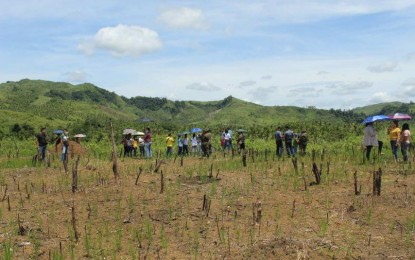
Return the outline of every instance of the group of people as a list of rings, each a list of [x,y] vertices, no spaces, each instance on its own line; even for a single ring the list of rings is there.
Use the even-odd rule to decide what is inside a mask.
[[[388,128],[387,133],[390,142],[393,158],[397,163],[398,159],[398,152],[399,148],[400,148],[404,163],[408,161],[408,152],[411,145],[411,134],[408,123],[404,123],[400,129],[399,126],[399,122],[395,120],[391,122],[391,126]],[[363,146],[366,151],[366,159],[370,161],[370,155],[373,147],[379,147],[378,152],[380,154],[382,150],[383,142],[378,140],[376,131],[372,123],[366,123],[364,130],[364,133],[362,143]]]
[[[300,155],[305,155],[308,142],[308,136],[306,131],[301,131],[301,133],[295,133],[291,130],[289,126],[287,126],[284,132],[281,127],[278,127],[274,135],[276,143],[276,154],[278,157],[282,157],[284,152],[284,145],[285,143],[286,152],[288,157],[296,156],[299,147]]]
[[[227,151],[228,153],[232,150],[234,149],[233,142],[233,131],[229,128],[225,128],[227,129],[222,129],[221,133],[220,140],[221,147],[223,152]],[[245,150],[245,138],[244,131],[241,129],[242,130],[238,130],[238,136],[236,140],[237,144],[237,149],[239,153]]]
[[[152,156],[152,146],[151,148],[152,143],[151,138],[152,140],[152,135],[150,129],[151,128],[146,128],[144,136],[133,135],[132,133],[129,133],[125,135],[121,141],[121,144],[123,144],[123,152],[124,150],[123,156],[126,157],[138,157],[138,151],[141,157],[151,158]]]
[[[45,160],[47,148],[48,143],[46,135],[46,128],[42,127],[40,131],[35,137],[36,137],[36,141],[38,148],[37,159],[40,160]],[[62,147],[61,160],[62,162],[66,162],[68,158],[69,144],[69,133],[67,129],[65,129],[61,135],[57,137],[54,143],[55,143],[55,149],[57,150],[59,144],[62,143]]]
[[[191,147],[190,153],[194,155],[201,154],[199,155],[208,157],[211,153],[211,131],[207,129],[202,131],[202,133],[193,133],[190,139],[190,141],[187,133],[178,134],[177,139],[177,155],[181,156],[185,156],[189,155],[189,143]],[[172,156],[173,152],[173,148],[175,143],[175,141],[170,132],[166,138],[166,156]]]
[[[298,149],[301,155],[305,155],[308,141],[307,132],[295,133],[287,125],[284,132],[281,127],[277,128],[274,136],[276,143],[276,155],[282,157],[284,153],[284,146],[288,157],[296,156]],[[191,148],[190,153],[208,157],[212,153],[211,134],[211,130],[207,129],[199,133],[195,133],[189,138],[187,133],[179,134],[177,138],[177,155],[189,155],[189,144]],[[401,130],[398,121],[392,121],[391,125],[387,130],[394,160],[398,162],[398,155],[399,147],[404,161],[408,161],[408,151],[411,146],[411,134],[408,123],[404,123]],[[146,128],[144,136],[135,136],[130,133],[124,136],[121,142],[124,148],[124,157],[137,157],[138,155],[148,158],[152,158],[152,136],[150,128]],[[378,147],[378,153],[381,154],[383,142],[378,140],[376,131],[372,122],[365,125],[362,143],[365,150],[366,159],[370,160],[371,151],[373,147]],[[233,134],[232,129],[228,128],[222,130],[220,136],[220,144],[223,152],[234,150],[233,143]],[[45,159],[48,142],[47,141],[45,128],[41,128],[40,133],[36,135],[36,139],[38,148],[38,159],[43,160]],[[67,160],[69,145],[69,135],[67,130],[65,129],[55,142],[57,150],[57,144],[62,143],[62,151],[61,158],[62,162]],[[166,156],[172,156],[175,141],[171,134],[168,134],[166,141]],[[245,136],[243,131],[238,131],[238,136],[236,140],[238,152],[245,150]]]

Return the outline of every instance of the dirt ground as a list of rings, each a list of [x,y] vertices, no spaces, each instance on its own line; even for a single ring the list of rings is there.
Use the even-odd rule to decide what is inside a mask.
[[[112,162],[81,158],[78,168],[78,183],[76,192],[72,193],[72,172],[65,174],[59,160],[53,160],[50,167],[43,165],[18,169],[2,169],[0,175],[0,231],[1,255],[5,260],[9,254],[16,259],[40,258],[46,259],[215,259],[415,259],[415,175],[411,164],[395,164],[383,159],[373,164],[354,163],[352,159],[344,155],[337,155],[330,158],[316,160],[316,164],[322,171],[321,184],[309,185],[316,181],[311,171],[312,161],[309,156],[298,158],[298,168],[297,173],[290,159],[279,160],[260,155],[248,156],[248,166],[243,168],[240,156],[223,158],[219,153],[209,159],[194,157],[180,159],[163,159],[156,173],[156,159],[149,160],[130,158],[118,159],[120,178],[117,182],[112,174]],[[380,196],[372,196],[373,172],[382,167],[382,183]],[[354,175],[356,171],[360,195],[354,195]],[[69,159],[70,169],[74,167],[74,158]]]

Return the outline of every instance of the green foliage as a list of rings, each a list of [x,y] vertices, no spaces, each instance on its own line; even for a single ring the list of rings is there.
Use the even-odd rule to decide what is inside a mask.
[[[88,141],[100,141],[107,140],[109,136],[109,122],[112,121],[117,135],[125,128],[134,128],[141,131],[149,125],[154,133],[179,132],[193,127],[208,128],[215,132],[219,132],[220,128],[226,127],[247,129],[249,133],[248,138],[262,138],[266,140],[272,139],[276,127],[289,125],[292,129],[297,131],[306,130],[314,133],[315,140],[322,138],[330,141],[330,136],[324,137],[325,133],[318,130],[323,126],[331,130],[336,130],[336,138],[345,138],[361,131],[359,124],[364,117],[365,109],[346,110],[332,109],[328,110],[318,109],[314,107],[304,108],[289,106],[265,106],[243,101],[231,96],[219,101],[204,102],[194,101],[171,101],[165,98],[137,97],[127,98],[89,84],[74,85],[67,83],[25,79],[20,81],[0,84],[0,140],[9,137],[13,137],[21,139],[31,138],[42,127],[46,127],[49,133],[56,129],[68,128],[70,134],[85,133],[88,137]],[[390,103],[390,105],[374,107],[385,112],[398,109],[402,112],[414,111],[414,104]]]

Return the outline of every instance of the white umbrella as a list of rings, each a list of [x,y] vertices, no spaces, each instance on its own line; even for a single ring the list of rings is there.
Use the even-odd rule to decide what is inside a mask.
[[[86,135],[84,134],[77,134],[73,136],[76,138],[86,138]]]
[[[123,135],[134,134],[136,131],[137,130],[131,129],[124,129],[123,131]]]
[[[136,131],[132,134],[135,136],[144,136],[145,134],[145,133],[137,131]]]

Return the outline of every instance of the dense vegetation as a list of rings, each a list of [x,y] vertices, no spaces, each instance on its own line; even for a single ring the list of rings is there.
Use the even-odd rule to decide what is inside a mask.
[[[332,123],[342,127],[358,124],[367,114],[400,112],[413,113],[415,109],[413,102],[407,104],[398,102],[381,104],[350,110],[331,109],[325,110],[312,107],[307,108],[288,106],[263,106],[243,101],[231,96],[219,101],[204,102],[192,101],[172,101],[165,98],[139,97],[127,98],[88,83],[77,85],[67,83],[25,79],[17,82],[7,82],[0,85],[0,138],[7,136],[15,136],[21,138],[31,137],[41,126],[45,126],[51,130],[58,128],[67,128],[73,133],[84,133],[93,138],[101,139],[103,134],[108,134],[109,120],[113,121],[117,131],[123,128],[131,127],[141,129],[145,126],[150,126],[161,133],[168,131],[182,131],[192,127],[209,127],[216,131],[225,126],[249,129],[254,136],[265,138],[269,138],[276,126],[292,125],[297,130],[304,129],[311,130],[316,125],[328,124]]]

